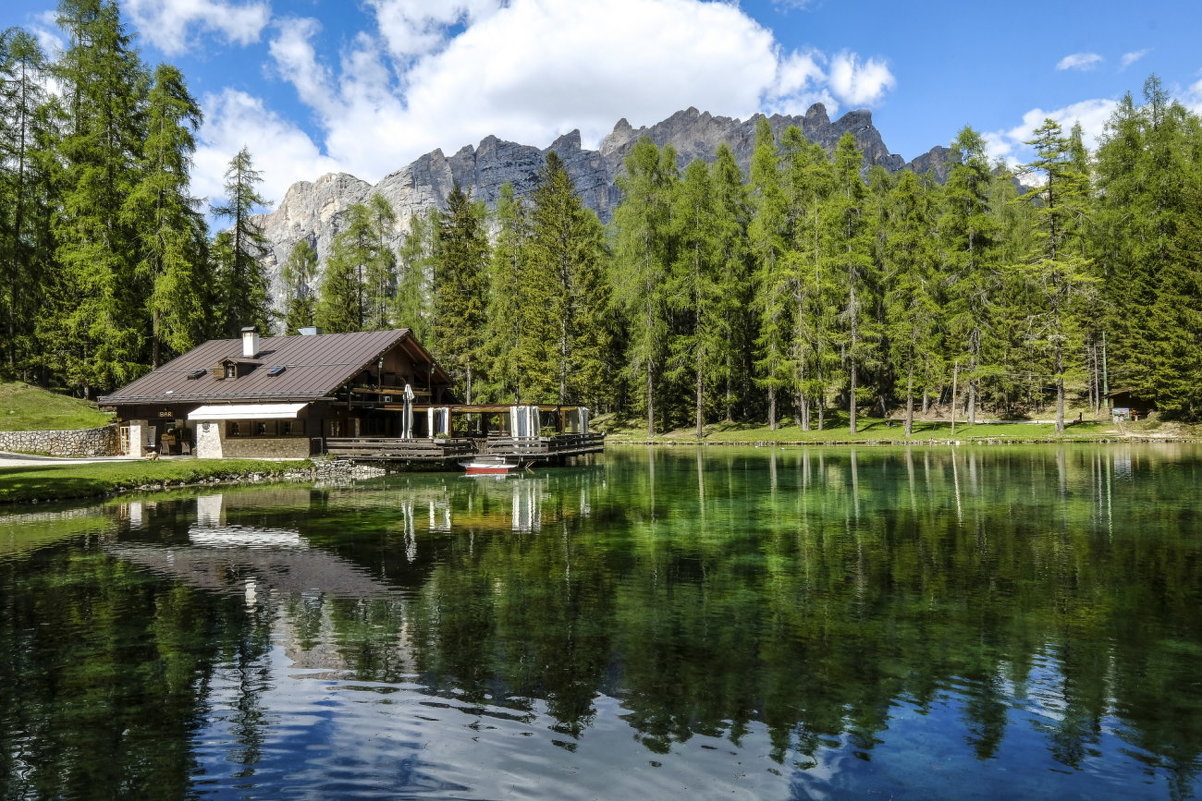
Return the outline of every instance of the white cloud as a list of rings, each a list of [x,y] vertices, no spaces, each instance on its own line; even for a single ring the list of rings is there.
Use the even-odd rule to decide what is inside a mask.
[[[1092,69],[1103,61],[1103,57],[1095,53],[1077,53],[1066,56],[1059,61],[1056,66],[1057,70],[1081,70],[1083,71]]]
[[[1189,110],[1196,114],[1202,115],[1202,78],[1187,88],[1182,94],[1182,102]]]
[[[168,55],[179,55],[197,43],[196,30],[213,32],[221,35],[229,42],[245,45],[258,41],[271,16],[270,4],[264,0],[242,4],[223,0],[126,0],[125,7],[138,28],[140,36]]]
[[[1083,142],[1091,151],[1095,149],[1108,121],[1119,103],[1111,99],[1089,99],[1058,109],[1049,111],[1039,108],[1032,109],[1025,113],[1020,124],[1008,130],[992,132],[986,135],[987,149],[991,158],[1001,160],[1013,167],[1030,159],[1031,151],[1025,142],[1033,138],[1034,132],[1047,119],[1052,119],[1059,123],[1066,135],[1076,123],[1082,126]]]
[[[288,187],[297,180],[316,178],[322,174],[341,170],[337,162],[322,155],[307,134],[292,123],[265,108],[262,101],[240,91],[227,89],[219,94],[206,96],[202,99],[205,121],[199,133],[192,177],[192,192],[211,203],[225,202],[224,174],[232,157],[244,146],[250,150],[255,168],[261,173],[260,194],[273,206],[279,203]]]
[[[838,104],[876,104],[896,82],[884,61],[846,52],[830,58],[818,51],[783,51],[771,32],[730,3],[693,0],[576,0],[570,3],[529,0],[459,0],[440,6],[419,0],[367,0],[375,15],[378,30],[353,37],[334,64],[319,57],[312,44],[318,28],[313,20],[285,20],[269,45],[277,75],[292,83],[322,129],[324,152],[344,170],[372,181],[437,147],[448,153],[491,134],[529,144],[548,144],[558,135],[579,127],[586,147],[595,147],[621,116],[636,126],[654,123],[687,105],[743,119],[760,110],[802,114],[812,101],[823,100],[836,113]],[[314,168],[296,174],[297,179],[315,177]]]
[[[1150,52],[1150,49],[1140,49],[1142,50],[1128,52],[1123,54],[1120,59],[1121,69],[1125,69],[1140,60]]]
[[[861,64],[858,55],[844,51],[838,54],[832,59],[829,78],[831,87],[837,97],[854,106],[873,105],[883,97],[884,93],[895,85],[895,79],[884,60],[868,59]]]

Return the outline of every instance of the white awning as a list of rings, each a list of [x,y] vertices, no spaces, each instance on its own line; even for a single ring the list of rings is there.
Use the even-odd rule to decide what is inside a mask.
[[[199,407],[188,414],[188,419],[196,421],[219,420],[296,419],[300,410],[306,407],[308,403],[265,403],[257,404],[208,405]]]

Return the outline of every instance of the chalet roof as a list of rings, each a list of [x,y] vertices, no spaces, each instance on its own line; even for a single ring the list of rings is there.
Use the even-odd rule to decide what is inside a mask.
[[[450,383],[449,378],[407,328],[387,331],[272,337],[260,339],[256,359],[243,358],[243,339],[210,340],[108,395],[98,398],[99,404],[162,403],[233,401],[311,401],[327,396],[365,370],[374,367],[381,356],[397,346],[405,348],[415,362],[433,365],[435,382]],[[227,360],[261,366],[235,379],[218,379],[209,372],[211,368]],[[286,370],[274,376],[268,375],[270,367],[285,366]],[[202,369],[203,374],[195,379],[188,376]]]

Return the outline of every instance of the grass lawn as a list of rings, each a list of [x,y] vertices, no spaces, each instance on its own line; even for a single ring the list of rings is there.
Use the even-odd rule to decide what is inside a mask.
[[[188,484],[215,479],[232,479],[253,474],[280,476],[286,473],[310,469],[310,461],[290,461],[286,462],[232,459],[220,460],[132,461],[61,465],[57,464],[0,468],[0,503],[14,503],[100,497],[115,492],[148,485]]]
[[[99,411],[94,404],[72,397],[55,393],[19,382],[0,382],[0,431],[32,431],[93,428],[107,425],[113,419],[110,414]]]
[[[902,423],[878,418],[859,418],[856,434],[850,433],[845,414],[828,420],[825,430],[804,431],[791,420],[772,432],[767,426],[738,423],[720,423],[707,426],[701,442],[713,444],[730,443],[750,444],[769,443],[894,443],[944,441],[972,442],[1085,441],[1111,440],[1128,436],[1173,439],[1194,439],[1202,436],[1198,428],[1166,424],[1162,426],[1153,421],[1124,425],[1121,429],[1109,422],[1071,422],[1063,434],[1058,434],[1053,423],[1006,422],[969,424],[958,420],[953,433],[950,421],[915,421],[912,435],[907,437]],[[601,415],[594,424],[597,429],[607,431],[609,442],[697,443],[693,427],[678,429],[648,439],[643,420],[614,420]]]

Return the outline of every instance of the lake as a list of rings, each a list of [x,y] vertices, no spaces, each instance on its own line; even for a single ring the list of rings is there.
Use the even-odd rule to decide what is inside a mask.
[[[0,798],[393,799],[1188,799],[1202,794],[1202,448],[1168,444],[1153,446],[837,449],[615,449],[585,466],[546,469],[502,480],[445,473],[408,474],[338,486],[279,485],[130,496],[84,508],[35,506],[0,510]]]

